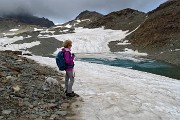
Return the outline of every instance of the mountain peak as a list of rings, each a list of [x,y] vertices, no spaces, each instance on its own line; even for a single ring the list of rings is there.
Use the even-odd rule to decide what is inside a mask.
[[[124,9],[120,11],[130,11],[128,12],[132,11],[130,12],[139,11],[134,9],[128,8]]]
[[[100,19],[99,19],[96,21],[91,23],[87,26],[85,27],[91,28],[95,28],[105,26],[105,29],[112,29],[117,30],[121,29],[122,30],[129,30],[131,31],[138,27],[144,20],[146,15],[145,13],[141,12],[138,11],[130,8],[128,8],[126,9],[114,12],[112,12],[104,16]]]
[[[82,12],[75,18],[75,20],[80,19],[80,20],[85,19],[93,19],[95,17],[102,17],[103,15],[95,11],[92,11],[86,10]]]
[[[92,11],[86,10],[80,13],[83,14],[90,13]]]
[[[134,13],[136,13],[141,14],[139,13],[145,14],[145,13],[134,9],[128,8],[122,10],[109,13],[108,15],[112,15],[114,14],[118,15],[116,14],[121,15],[126,15]]]

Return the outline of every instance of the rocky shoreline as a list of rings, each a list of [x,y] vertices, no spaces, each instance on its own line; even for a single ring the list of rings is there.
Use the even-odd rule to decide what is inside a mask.
[[[26,58],[21,56],[19,52],[6,52],[0,51],[0,93],[1,91],[0,100],[0,120],[44,120],[48,119],[57,120],[66,120],[65,116],[68,116],[68,114],[72,114],[68,108],[73,100],[71,100],[65,96],[64,92],[64,88],[62,87],[64,75],[51,68],[45,67],[47,66],[42,66],[32,60]],[[47,77],[51,77],[57,80],[59,84],[58,85],[50,86],[49,89],[44,90],[43,85]]]
[[[147,54],[146,58],[151,59],[152,59],[164,62],[165,63],[173,65],[173,66],[180,67],[180,61],[179,57],[180,53],[178,49],[178,51],[173,50],[175,51],[168,51],[157,53],[151,49],[145,50],[147,51],[143,50],[139,50],[132,45],[132,44],[123,45],[121,46],[117,44],[121,42],[117,41],[111,41],[110,43],[109,41],[108,47],[109,47],[111,52],[123,52],[125,51],[125,47],[126,48],[134,50],[138,50],[141,53],[147,53],[148,55]]]

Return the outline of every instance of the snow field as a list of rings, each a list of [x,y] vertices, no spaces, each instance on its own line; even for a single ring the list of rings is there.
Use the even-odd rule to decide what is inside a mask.
[[[73,43],[72,52],[77,53],[105,53],[110,52],[110,50],[108,46],[108,42],[118,40],[120,40],[126,36],[126,32],[128,31],[114,30],[105,30],[102,28],[90,29],[76,28],[75,33],[69,34],[55,35],[50,37],[54,37],[59,40],[62,41],[70,39]],[[57,53],[57,52],[58,51],[54,52]]]
[[[77,115],[78,119],[83,120],[131,120],[142,120],[146,119],[151,120],[164,120],[168,119],[177,120],[180,118],[180,81],[173,79],[161,76],[129,69],[117,67],[103,65],[76,61],[75,64],[75,74],[76,72],[74,87],[75,92],[79,94],[82,98],[84,102],[78,105],[80,106],[74,108],[74,111]],[[42,64],[50,66],[57,69],[55,59],[51,58],[46,58],[34,56],[32,57],[28,57]]]

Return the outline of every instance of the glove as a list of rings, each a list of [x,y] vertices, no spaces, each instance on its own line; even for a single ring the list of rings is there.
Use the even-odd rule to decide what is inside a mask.
[[[73,56],[75,57],[75,54],[73,52],[72,55]]]

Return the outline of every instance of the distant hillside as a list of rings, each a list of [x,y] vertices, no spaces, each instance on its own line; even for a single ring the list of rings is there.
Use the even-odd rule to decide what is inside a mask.
[[[20,25],[22,29],[22,25],[23,27],[24,25],[23,30],[25,26],[26,28],[31,26],[31,25],[42,27],[49,27],[54,26],[54,23],[51,21],[45,18],[40,18],[35,16],[29,15],[10,15],[6,16],[0,17],[0,32],[4,32],[10,30],[10,29],[19,28]]]
[[[180,1],[178,0],[170,0],[162,4],[156,9],[148,13],[148,19],[134,32],[129,36],[125,39],[131,40],[130,41],[135,48],[136,49],[141,50],[139,51],[147,52],[155,58],[157,59],[164,60],[170,63],[174,63],[180,65],[180,57],[179,59],[180,53]]]
[[[92,28],[96,28],[100,27],[105,26],[105,29],[122,30],[127,30],[131,31],[135,29],[141,24],[143,23],[146,17],[146,14],[142,12],[128,8],[126,9],[115,12],[113,12],[109,14],[104,16],[96,21],[93,22],[86,26],[84,27]]]
[[[24,25],[26,24],[22,23],[15,19],[4,18],[0,18],[0,32],[3,32],[11,29],[15,27],[16,26],[20,25]]]
[[[6,26],[8,27],[9,25],[10,29],[12,25],[13,26],[14,24],[18,25],[16,24],[21,24],[36,25],[42,27],[49,27],[54,26],[54,23],[51,21],[45,18],[40,18],[35,16],[29,15],[7,15],[0,18],[0,20],[1,21],[0,25],[6,27]]]

